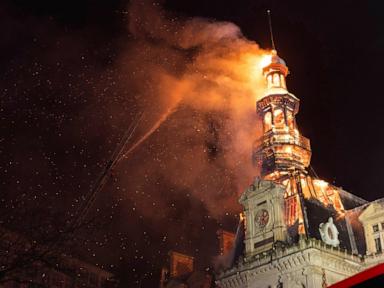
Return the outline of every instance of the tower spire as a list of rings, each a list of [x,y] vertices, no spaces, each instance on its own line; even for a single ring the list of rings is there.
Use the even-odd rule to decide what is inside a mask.
[[[273,34],[272,23],[271,16],[271,12],[268,8],[267,12],[269,25],[269,28],[270,34],[272,49],[275,50],[276,50],[274,40]]]

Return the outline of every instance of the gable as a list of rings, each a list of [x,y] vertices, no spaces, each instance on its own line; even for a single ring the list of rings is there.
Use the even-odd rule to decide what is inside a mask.
[[[374,202],[370,204],[369,204],[367,208],[362,212],[358,218],[360,221],[364,222],[374,218],[382,216],[384,217],[384,205],[378,202]]]

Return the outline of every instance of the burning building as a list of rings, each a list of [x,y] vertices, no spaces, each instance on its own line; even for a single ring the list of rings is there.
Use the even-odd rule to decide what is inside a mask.
[[[384,200],[378,200],[370,203],[317,177],[310,165],[311,153],[310,141],[300,134],[295,117],[299,110],[300,100],[287,90],[286,79],[289,71],[285,62],[274,49],[266,56],[262,71],[267,86],[265,95],[256,103],[257,113],[263,125],[263,136],[255,143],[252,155],[254,165],[260,168],[261,173],[240,197],[239,201],[244,208],[244,219],[240,223],[242,233],[237,233],[235,244],[242,246],[232,248],[236,251],[231,262],[216,275],[216,282],[219,287],[227,288],[232,287],[326,287],[376,264],[384,261],[382,250],[384,238]]]

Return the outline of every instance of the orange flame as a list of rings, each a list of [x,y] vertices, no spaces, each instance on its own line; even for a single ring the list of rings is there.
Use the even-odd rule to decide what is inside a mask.
[[[265,54],[267,55],[263,55],[260,62],[260,67],[263,68],[269,65],[272,61],[272,55],[270,54]]]

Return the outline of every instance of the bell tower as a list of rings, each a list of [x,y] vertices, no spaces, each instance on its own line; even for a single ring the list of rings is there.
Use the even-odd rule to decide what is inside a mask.
[[[263,123],[263,135],[260,143],[256,143],[253,155],[254,164],[261,167],[261,175],[274,180],[282,176],[298,172],[303,174],[307,174],[305,169],[309,166],[311,155],[310,141],[306,138],[301,136],[297,128],[295,117],[299,109],[299,99],[287,91],[285,78],[288,74],[288,68],[283,60],[277,54],[275,50],[272,50],[271,54],[266,56],[269,58],[269,63],[263,69],[263,73],[267,86],[267,91],[263,98],[257,102],[257,112]]]
[[[309,222],[306,207],[306,200],[313,199],[321,203],[326,207],[331,207],[339,213],[343,213],[344,207],[340,197],[340,189],[320,179],[308,171],[312,154],[309,140],[300,134],[296,121],[296,116],[299,110],[300,99],[288,91],[286,81],[289,70],[284,60],[279,57],[275,49],[269,11],[267,11],[269,16],[272,50],[265,54],[261,62],[260,69],[265,81],[265,92],[256,103],[256,111],[262,125],[263,134],[254,144],[252,154],[253,164],[260,172],[260,181],[256,181],[252,187],[263,187],[250,191],[246,190],[244,195],[257,195],[258,201],[249,204],[251,197],[244,197],[239,200],[251,218],[246,221],[248,230],[254,232],[248,232],[248,252],[256,253],[265,249],[269,246],[263,244],[279,241],[295,241],[302,237],[310,237],[309,228]],[[280,212],[274,215],[274,225],[281,230],[270,229],[268,233],[265,228],[257,229],[258,218],[265,219],[267,214],[271,214],[267,206],[263,208],[264,215],[260,218],[255,209],[261,203],[270,203],[270,207],[278,207]],[[256,183],[273,183],[270,188],[264,190],[265,186]],[[284,235],[285,231],[289,232],[289,239],[279,236]],[[285,225],[280,226],[279,217],[281,217]],[[281,188],[272,190],[272,186]],[[283,199],[283,206],[281,206],[281,199]],[[280,195],[275,191],[279,191]]]
[[[284,193],[285,203],[285,220],[288,226],[297,225],[297,233],[307,235],[308,226],[306,220],[305,210],[303,206],[303,199],[312,197],[311,191],[312,180],[307,171],[310,163],[311,155],[310,141],[301,135],[298,129],[295,117],[299,110],[299,106],[300,100],[294,95],[287,91],[286,78],[289,72],[288,68],[284,60],[278,56],[276,50],[272,50],[266,57],[265,66],[261,69],[266,82],[266,93],[256,104],[257,113],[260,118],[263,125],[263,134],[260,140],[255,143],[253,153],[253,163],[260,169],[262,179],[274,181],[283,185],[287,188]]]
[[[289,70],[284,60],[278,56],[274,45],[269,11],[268,10],[272,48],[257,66],[265,81],[265,92],[256,103],[256,110],[263,133],[254,143],[252,154],[253,162],[260,174],[242,194],[239,201],[243,208],[243,217],[239,227],[245,230],[238,239],[243,240],[238,251],[243,251],[230,268],[216,276],[216,282],[222,287],[307,287],[314,288],[325,287],[358,272],[368,262],[366,257],[355,256],[359,248],[357,242],[362,234],[356,219],[362,209],[368,209],[365,201],[319,178],[310,165],[312,152],[309,140],[300,134],[295,118],[299,110],[300,100],[288,91],[286,81]],[[373,230],[377,231],[380,222],[376,221]]]

